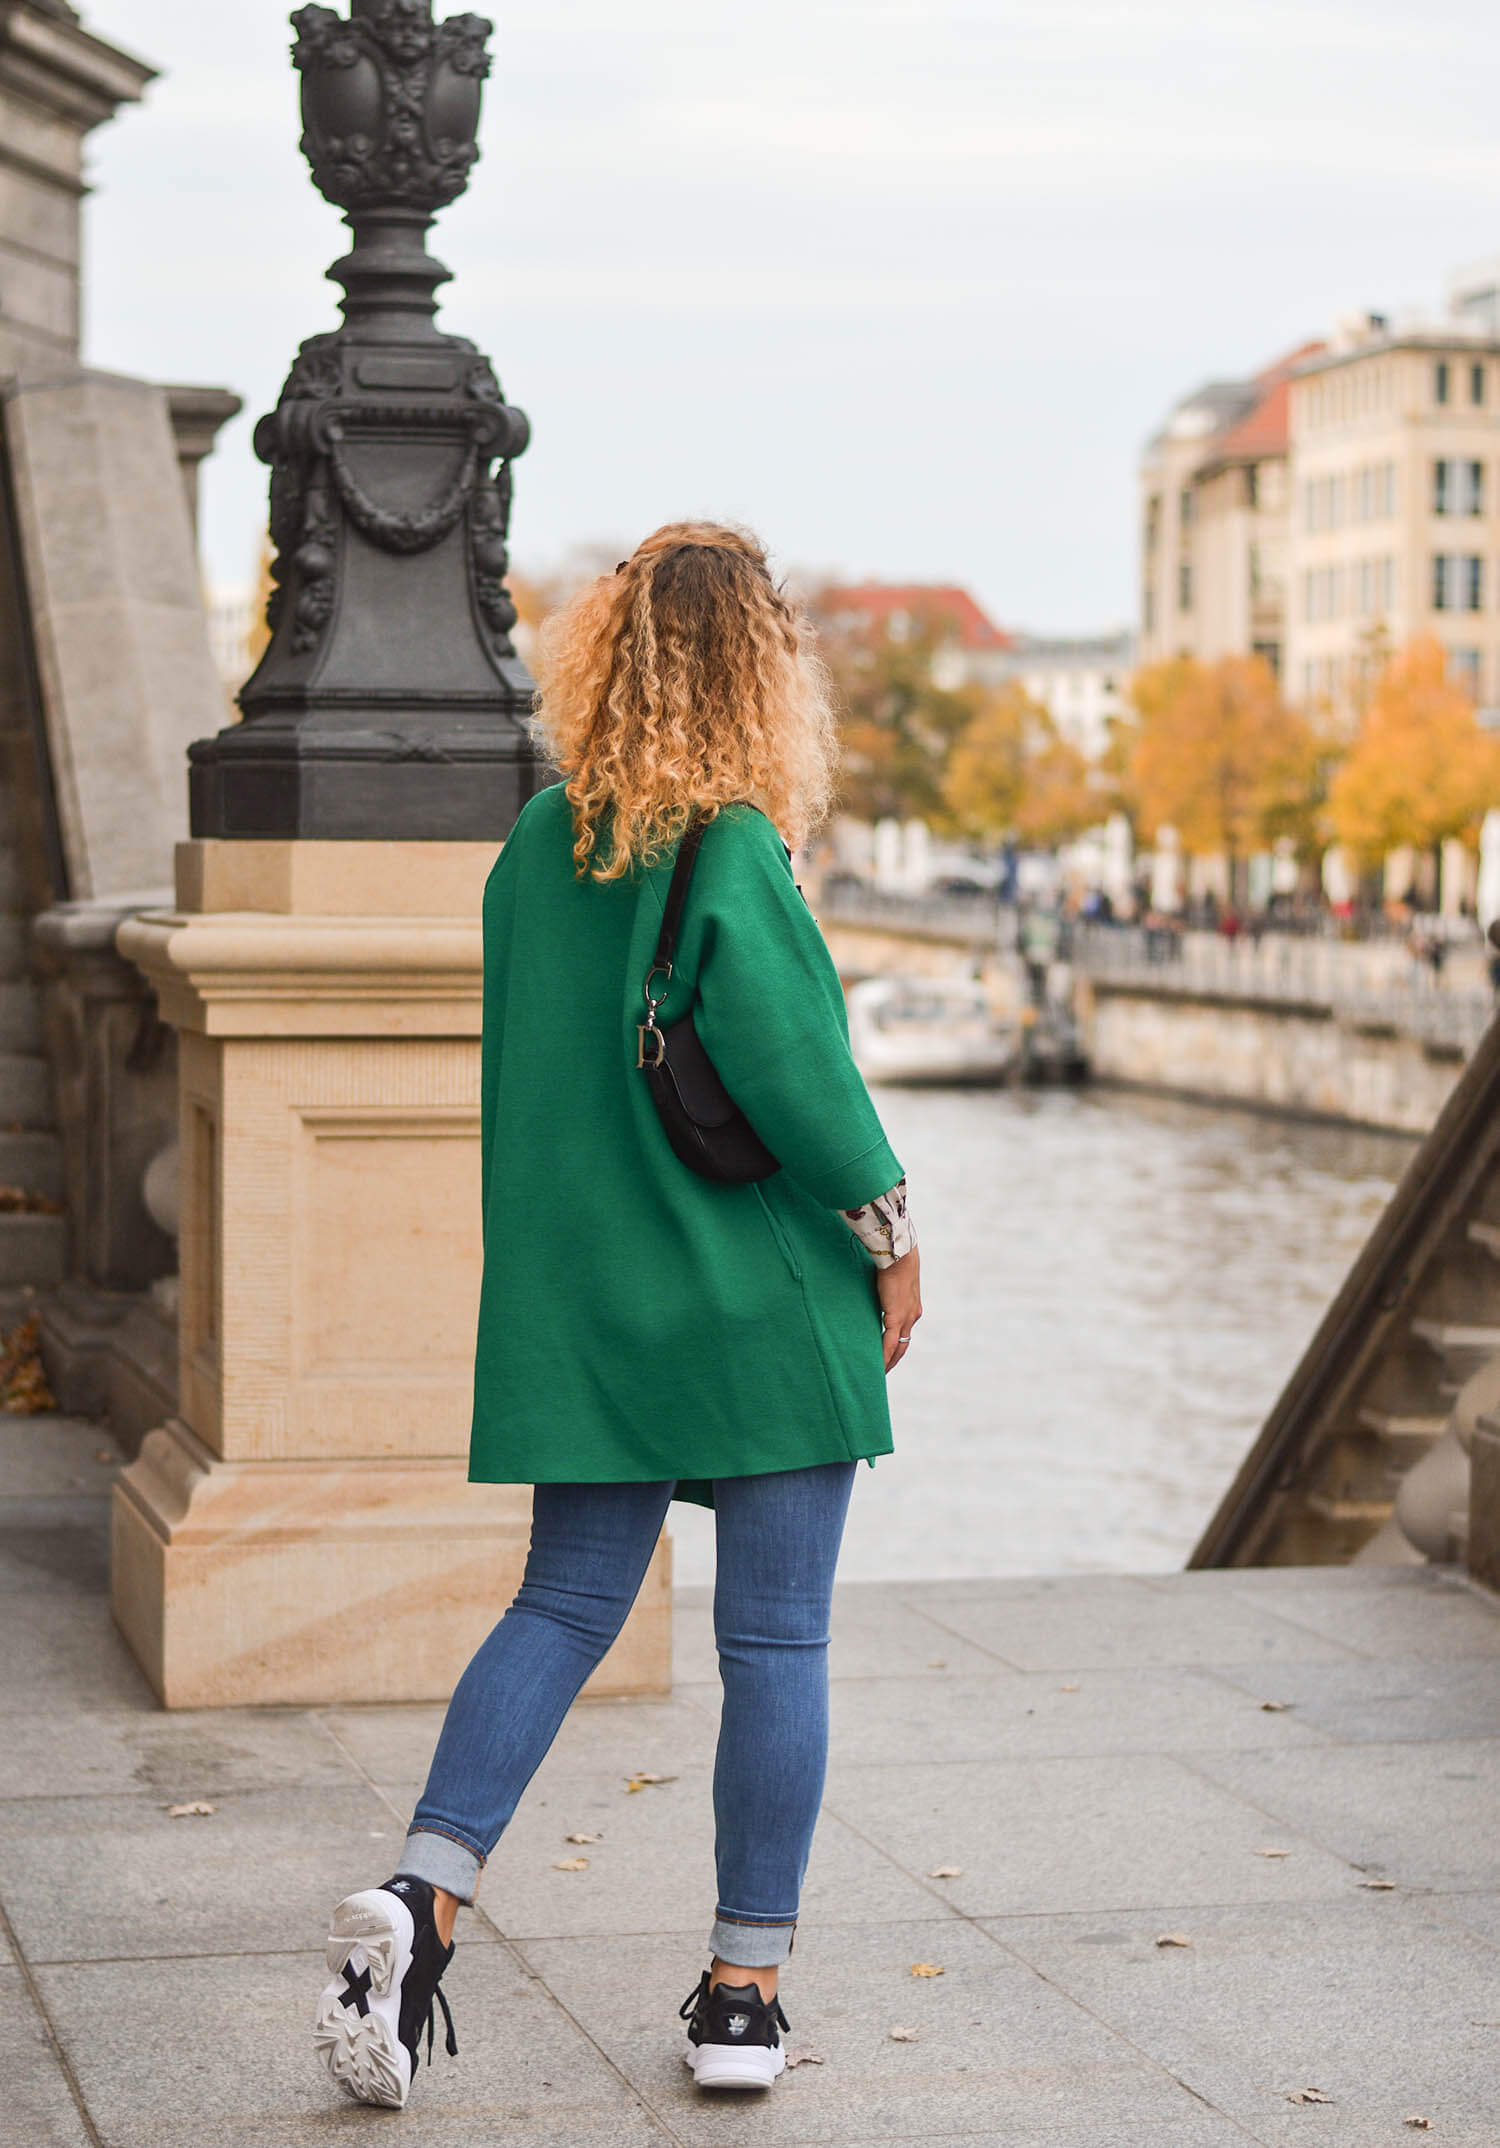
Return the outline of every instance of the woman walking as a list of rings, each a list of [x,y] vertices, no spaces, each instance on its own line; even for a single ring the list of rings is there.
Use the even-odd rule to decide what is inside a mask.
[[[724,1696],[714,1780],[717,1886],[708,1965],[684,2006],[688,2061],[700,2087],[767,2087],[784,2068],[777,1972],[788,1957],[826,1769],[828,1616],[839,1544],[857,1464],[891,1450],[884,1377],[906,1352],[922,1304],[904,1181],[849,1052],[839,978],[791,875],[789,853],[827,810],[833,732],[822,672],[758,545],[735,529],[692,523],[666,526],[554,617],[543,638],[538,724],[565,782],[537,794],[519,817],[485,889],[481,1164],[484,1240],[470,1479],[534,1485],[530,1554],[520,1591],[457,1685],[395,1877],[335,1910],[314,2037],[332,2076],[361,2101],[402,2106],[437,2004],[456,2049],[442,1980],[454,1922],[580,1688],[626,1620],[673,1496],[713,1506],[716,1524],[715,1626]],[[649,1073],[685,1019],[764,1149],[764,1175],[717,1180],[681,1159]],[[662,934],[680,850],[694,857],[686,887],[673,941]]]

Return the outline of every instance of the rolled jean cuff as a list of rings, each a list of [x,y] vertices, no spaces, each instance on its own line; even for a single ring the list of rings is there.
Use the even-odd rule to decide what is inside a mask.
[[[709,1942],[712,1953],[720,1960],[740,1967],[755,1968],[779,1966],[787,1961],[793,1949],[795,1921],[775,1922],[741,1922],[720,1913],[715,1918]]]
[[[484,1860],[477,1852],[454,1836],[424,1828],[413,1827],[406,1839],[398,1869],[402,1874],[421,1879],[469,1904],[473,1901]]]

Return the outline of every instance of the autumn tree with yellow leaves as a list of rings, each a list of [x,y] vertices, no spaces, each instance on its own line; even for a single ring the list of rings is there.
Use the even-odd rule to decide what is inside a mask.
[[[864,820],[922,816],[940,827],[946,823],[944,784],[951,751],[984,704],[984,690],[968,685],[945,687],[934,678],[935,638],[926,630],[895,640],[875,625],[837,632],[825,623],[819,640],[833,679],[839,715],[841,756],[839,798],[842,809]]]
[[[1013,838],[1033,847],[1053,847],[1076,836],[1102,818],[1100,801],[1091,788],[1089,764],[1076,747],[1062,737],[1049,711],[1013,682],[985,696],[952,748],[944,778],[942,798],[952,822],[964,833],[984,839]]]
[[[1329,821],[1336,839],[1369,868],[1406,845],[1426,852],[1455,837],[1473,842],[1486,810],[1500,804],[1500,742],[1479,728],[1470,697],[1448,679],[1445,652],[1435,637],[1420,637],[1395,654],[1380,675],[1354,741],[1333,780],[1329,796]]]
[[[1165,827],[1173,828],[1185,853],[1227,858],[1233,875],[1237,862],[1289,835],[1303,847],[1310,843],[1326,765],[1326,748],[1311,722],[1284,702],[1270,667],[1259,657],[1224,657],[1209,665],[1185,656],[1144,668],[1134,679],[1130,695],[1138,718],[1126,756],[1125,789],[1141,831],[1149,840]]]

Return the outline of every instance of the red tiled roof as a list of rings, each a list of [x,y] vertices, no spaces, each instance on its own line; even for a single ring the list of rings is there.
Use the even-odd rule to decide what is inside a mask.
[[[996,627],[966,590],[956,585],[896,585],[871,583],[825,589],[816,597],[814,609],[823,617],[834,621],[841,615],[860,614],[873,625],[888,626],[893,613],[905,613],[922,625],[934,628],[946,624],[956,629],[960,645],[967,650],[1003,650],[1013,646],[1013,637]]]
[[[1295,366],[1326,347],[1320,342],[1309,342],[1254,375],[1254,384],[1260,392],[1257,402],[1247,414],[1214,441],[1215,459],[1248,461],[1287,452],[1289,437],[1289,383]]]

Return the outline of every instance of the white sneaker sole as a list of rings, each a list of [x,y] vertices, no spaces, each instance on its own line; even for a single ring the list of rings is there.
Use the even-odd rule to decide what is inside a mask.
[[[411,2059],[398,2034],[401,1983],[412,1962],[414,1922],[400,1898],[377,1888],[348,1896],[334,1911],[326,1949],[327,1966],[335,1974],[319,1998],[313,2028],[315,2051],[335,2082],[358,2101],[399,2109],[405,2106],[411,2083]],[[367,2013],[345,2003],[347,1969],[358,1975],[368,1969]]]
[[[694,2073],[699,2088],[753,2090],[769,2088],[785,2067],[784,2047],[700,2045],[689,2043],[684,2054],[684,2061]]]

